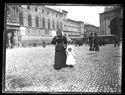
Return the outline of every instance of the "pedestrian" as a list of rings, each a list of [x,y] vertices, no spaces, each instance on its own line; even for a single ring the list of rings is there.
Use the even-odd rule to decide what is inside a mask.
[[[67,49],[66,50],[67,56],[66,65],[67,65],[72,68],[73,66],[74,68],[75,62],[74,56],[73,43],[70,41],[68,45],[67,44]]]
[[[103,37],[102,40],[102,45],[105,46],[105,41]]]
[[[94,34],[93,43],[94,41],[93,50],[95,51],[99,51],[99,41],[96,31]]]
[[[46,46],[46,44],[44,40],[42,43],[43,48],[47,47]]]
[[[91,32],[89,38],[89,43],[90,47],[89,50],[92,51],[93,51],[93,47],[92,49],[93,45],[93,34]]]
[[[34,42],[33,46],[36,47],[37,46],[35,42]]]
[[[75,38],[74,43],[77,48],[77,43]]]
[[[115,37],[115,42],[114,47],[117,47],[115,46],[119,47],[119,45],[120,45],[118,36]]]
[[[103,44],[102,38],[100,38],[102,37],[98,38],[99,42],[99,43],[100,48]]]
[[[67,40],[65,36],[62,36],[62,34],[61,30],[58,30],[57,32],[57,36],[54,37],[51,43],[52,44],[56,45],[55,46],[55,56],[54,69],[59,70],[64,67],[67,67],[66,62],[66,58],[67,58],[65,50],[66,50],[67,42]]]
[[[86,47],[88,44],[88,39],[87,36],[84,40],[84,43]]]

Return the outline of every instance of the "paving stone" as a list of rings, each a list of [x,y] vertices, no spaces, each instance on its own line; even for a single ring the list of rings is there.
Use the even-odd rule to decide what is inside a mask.
[[[98,52],[88,51],[89,47],[82,46],[80,47],[75,47],[74,51],[76,55],[75,56],[76,64],[74,68],[75,69],[68,68],[64,68],[58,71],[54,70],[53,66],[54,62],[54,46],[49,46],[45,48],[44,49],[40,47],[32,48],[28,48],[10,49],[12,50],[7,49],[6,56],[6,76],[14,76],[12,75],[24,77],[32,83],[33,84],[28,87],[24,87],[20,89],[19,88],[15,89],[17,91],[19,90],[22,91],[28,91],[30,90],[37,91],[64,92],[121,92],[121,77],[120,75],[121,73],[119,69],[120,67],[118,66],[122,66],[120,61],[117,61],[121,58],[119,57],[113,57],[115,54],[115,56],[119,56],[119,48],[113,48],[112,45],[105,45],[107,46],[100,47],[100,51]],[[15,90],[13,89],[10,89],[12,84],[12,83],[8,81],[9,79],[13,79],[13,77],[10,77],[6,82],[6,86],[7,90],[11,90]]]

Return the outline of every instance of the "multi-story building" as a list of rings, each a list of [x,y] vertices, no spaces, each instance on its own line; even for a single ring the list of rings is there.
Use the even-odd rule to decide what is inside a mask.
[[[89,24],[84,24],[84,30],[85,28],[84,36],[88,37],[90,34],[91,33],[93,33],[94,35],[95,31],[98,35],[100,35],[99,28],[99,27]]]
[[[69,38],[70,37],[81,37],[84,33],[84,22],[80,21],[70,20],[72,19],[66,19],[64,22],[64,34],[67,34]]]
[[[17,13],[18,15],[18,6],[14,5],[11,5],[6,7],[6,13],[5,24],[6,28],[5,26],[5,31],[6,37],[5,35],[7,45],[9,43],[14,44],[20,41],[20,27],[18,18]]]
[[[12,35],[10,38],[11,44],[14,44],[14,41],[17,44],[19,42],[27,40],[39,40],[44,37],[49,37],[53,36],[53,32],[57,31],[59,29],[63,30],[63,20],[65,19],[66,15],[69,12],[62,10],[53,9],[51,8],[46,6],[34,5],[7,5],[6,10],[7,8],[7,18],[6,31],[8,31],[7,34],[8,36],[8,32],[11,36]],[[18,37],[18,40],[14,40],[14,35],[13,37],[14,34],[17,39]],[[9,29],[12,28],[13,26],[13,29]],[[12,22],[12,26],[11,24]]]
[[[36,39],[34,38],[39,39],[45,37],[51,37],[53,33],[54,32],[55,32],[59,29],[63,30],[63,20],[65,15],[65,11],[61,10],[62,11],[55,10],[51,8],[45,6],[31,5],[32,6],[28,5],[27,6],[25,5],[27,7],[20,7],[20,12],[21,10],[20,14],[24,16],[23,19],[24,17],[23,21],[24,19],[24,24],[21,26],[26,28],[25,29],[26,34],[25,32],[26,36],[25,34],[24,39],[28,38],[29,39],[34,39],[32,38]]]
[[[36,5],[21,5],[7,4],[6,7],[6,13],[7,11],[6,20],[6,31],[5,29],[7,36],[7,44],[10,43],[13,45],[19,45],[20,43],[22,44],[27,42],[28,43],[35,43],[33,42],[41,43],[43,39],[44,40],[51,38],[51,39],[56,35],[56,31],[59,29],[61,29],[62,30],[64,34],[66,34],[70,37],[82,37],[84,33],[84,22],[80,21],[70,20],[72,19],[67,19],[67,14],[68,12],[64,10],[59,9],[52,6]]]
[[[122,37],[122,29],[123,25],[122,27],[123,21],[123,8],[120,6],[106,6],[105,9],[106,10],[102,13],[100,13],[100,33],[103,35],[119,35],[117,36]]]

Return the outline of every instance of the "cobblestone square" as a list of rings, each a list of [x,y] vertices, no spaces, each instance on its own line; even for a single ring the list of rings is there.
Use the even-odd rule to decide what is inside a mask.
[[[114,45],[112,44],[107,44],[107,45],[100,47],[100,51],[99,52],[89,51],[89,47],[84,45],[79,47],[74,48],[76,64],[73,68],[69,68],[67,67],[62,69],[58,71],[53,68],[54,61],[55,47],[50,45],[45,48],[41,46],[37,47],[33,47],[8,49],[6,51],[6,58],[5,85],[5,90],[8,91],[31,91],[52,92],[121,92],[121,77],[122,60],[121,62],[122,54],[122,46],[118,47],[114,47]]]

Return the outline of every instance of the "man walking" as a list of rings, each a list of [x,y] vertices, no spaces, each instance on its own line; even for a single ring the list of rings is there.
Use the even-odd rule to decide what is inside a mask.
[[[99,51],[99,40],[96,32],[95,31],[94,36],[93,43],[94,41],[93,50],[95,51]]]
[[[115,46],[119,47],[119,45],[120,45],[118,36],[115,37],[115,42],[114,47],[117,47]]]
[[[46,46],[46,45],[45,41],[42,41],[42,45],[44,49]]]
[[[92,49],[93,45],[93,34],[91,32],[89,38],[89,43],[90,47],[89,50],[92,51],[93,51],[93,47]]]

